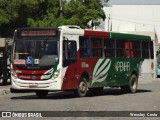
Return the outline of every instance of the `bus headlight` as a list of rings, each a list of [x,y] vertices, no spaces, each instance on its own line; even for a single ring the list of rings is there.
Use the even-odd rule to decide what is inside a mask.
[[[15,78],[16,80],[18,78],[16,72],[13,70],[11,70],[11,76]]]
[[[58,70],[54,72],[53,77],[55,79],[59,76],[60,70]]]

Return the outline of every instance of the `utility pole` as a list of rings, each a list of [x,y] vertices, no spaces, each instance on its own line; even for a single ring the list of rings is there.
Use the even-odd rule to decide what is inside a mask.
[[[110,13],[108,16],[108,33],[110,30]]]
[[[59,0],[60,4],[60,16],[62,19],[63,15],[63,5],[62,0]]]

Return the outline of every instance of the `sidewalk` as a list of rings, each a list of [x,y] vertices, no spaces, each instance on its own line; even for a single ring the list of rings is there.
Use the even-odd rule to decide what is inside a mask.
[[[6,85],[2,84],[2,80],[0,80],[0,95],[10,94],[10,90],[11,84],[9,79]]]

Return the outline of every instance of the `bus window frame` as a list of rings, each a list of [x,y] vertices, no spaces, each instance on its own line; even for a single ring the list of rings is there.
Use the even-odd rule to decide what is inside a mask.
[[[137,58],[141,58],[141,40],[130,39],[129,42],[130,49],[129,53],[130,51],[130,58]],[[134,42],[135,42],[139,44],[139,47],[135,48],[134,46]],[[139,57],[138,57],[135,55],[137,52],[138,50],[139,55]],[[133,51],[133,56],[131,55],[131,51]],[[131,49],[131,44],[130,43],[132,43],[132,47]],[[138,43],[138,42],[139,42],[140,43]],[[138,48],[139,48],[140,49],[138,49]]]
[[[129,47],[129,40],[127,39],[119,38],[115,38],[115,42],[116,40],[115,44],[116,42],[115,47],[116,51],[115,51],[116,53],[116,57],[114,58],[127,58],[125,59],[130,58]],[[119,41],[119,45],[123,43],[121,42],[124,41],[124,46],[121,47],[120,45],[119,49],[117,46]],[[122,50],[121,53],[122,51],[122,55],[120,56],[118,56],[118,52],[117,51],[120,51],[118,50]],[[126,49],[125,48],[125,44],[127,41],[128,49]],[[127,54],[129,55],[125,56],[125,51],[127,50]],[[117,43],[117,41],[118,41],[118,42]]]
[[[90,37],[90,49],[91,49],[91,55],[90,58],[99,58],[99,59],[102,59],[103,58],[104,50],[103,49],[104,48],[104,42],[103,41],[104,41],[104,38],[103,37],[94,37],[94,36],[93,37]],[[98,45],[94,46],[93,43],[95,44],[96,42],[99,42],[99,44],[102,44],[98,46]],[[98,52],[96,56],[93,56],[93,53],[95,53],[96,50],[98,50]],[[100,43],[99,41],[101,41]],[[93,49],[95,50],[93,51]],[[101,51],[99,52],[99,50]],[[101,55],[100,55],[101,52]],[[93,42],[94,41],[94,42]],[[95,41],[96,41],[96,42]],[[94,42],[95,42],[95,43]],[[98,44],[98,43],[97,44]],[[100,55],[100,56],[99,55]]]
[[[147,41],[141,40],[141,58],[148,59],[150,59],[151,58],[150,53],[150,41]],[[145,43],[146,41],[148,45],[146,46],[144,46],[144,49],[143,48],[143,43]],[[145,56],[142,54],[147,52],[148,53],[148,57]],[[148,49],[145,48],[146,47],[148,47]],[[145,53],[145,55],[146,55],[146,54]]]
[[[116,46],[115,48],[116,44],[116,40],[113,38],[107,38],[105,37],[103,41],[105,41],[103,43],[104,47],[103,45],[103,53],[104,51],[103,55],[104,53],[104,58],[116,58]],[[110,41],[113,40],[114,40],[113,44],[114,43],[112,47],[108,47],[107,45],[107,41]],[[111,57],[112,54],[110,54],[106,55],[106,52],[107,50],[110,51],[108,50],[113,51],[113,57],[112,55]]]
[[[91,58],[91,46],[90,37],[88,36],[79,36],[79,48],[80,54],[80,58],[83,59]],[[89,43],[89,47],[85,47],[87,48],[83,47],[85,46],[85,43],[86,37]],[[81,46],[82,39],[83,41],[84,39],[83,44],[83,46]],[[86,51],[88,52],[85,52]]]

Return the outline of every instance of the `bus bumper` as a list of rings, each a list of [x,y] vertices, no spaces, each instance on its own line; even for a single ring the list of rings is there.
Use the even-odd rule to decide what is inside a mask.
[[[61,78],[51,79],[43,81],[32,81],[28,80],[12,79],[11,77],[11,92],[14,93],[23,92],[21,93],[26,92],[33,92],[41,90],[52,91],[57,91],[61,90]]]

